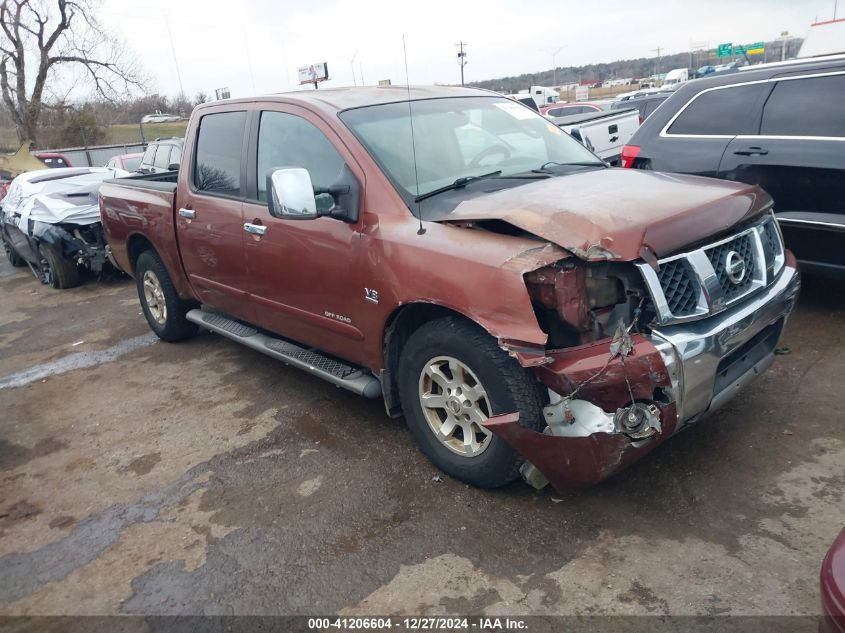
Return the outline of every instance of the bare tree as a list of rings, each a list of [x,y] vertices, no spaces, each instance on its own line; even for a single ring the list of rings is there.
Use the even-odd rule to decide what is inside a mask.
[[[102,99],[113,100],[124,96],[134,88],[143,88],[141,73],[132,61],[127,60],[119,43],[106,33],[94,16],[94,9],[88,0],[0,0],[0,90],[4,104],[16,126],[19,140],[37,142],[38,125],[44,106],[45,92],[56,79],[55,70],[60,67],[75,67],[81,69]]]

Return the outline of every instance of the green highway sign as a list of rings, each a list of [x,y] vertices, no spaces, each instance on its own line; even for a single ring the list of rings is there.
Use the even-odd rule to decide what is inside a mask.
[[[765,42],[756,42],[752,44],[738,45],[735,46],[731,43],[718,44],[717,53],[718,57],[730,57],[738,55],[761,54],[765,52]]]
[[[757,43],[742,45],[738,45],[734,47],[734,55],[757,54],[765,53],[764,42],[755,42]]]

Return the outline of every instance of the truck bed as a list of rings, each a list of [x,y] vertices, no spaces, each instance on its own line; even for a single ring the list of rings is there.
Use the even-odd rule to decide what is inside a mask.
[[[550,119],[559,127],[571,135],[601,158],[613,164],[618,164],[621,149],[630,139],[639,126],[639,113],[637,109],[614,110],[561,117]]]
[[[175,192],[178,176],[178,171],[167,171],[167,172],[148,174],[139,174],[119,179],[113,179],[105,182],[119,183],[138,188],[154,189],[160,191]]]
[[[103,181],[99,191],[99,205],[102,224],[115,259],[122,269],[131,274],[134,268],[131,250],[134,236],[142,235],[160,248],[159,253],[172,270],[181,270],[181,265],[176,247],[174,208],[177,184],[176,180],[177,172],[156,173]]]

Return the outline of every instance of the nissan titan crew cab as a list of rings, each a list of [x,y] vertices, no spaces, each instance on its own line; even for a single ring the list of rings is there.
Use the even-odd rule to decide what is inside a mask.
[[[496,488],[522,476],[533,485],[566,490],[596,483],[626,467],[684,428],[717,409],[767,368],[800,288],[795,258],[785,250],[768,195],[756,186],[661,173],[611,168],[537,112],[497,94],[475,89],[382,87],[328,90],[208,103],[195,108],[187,131],[180,170],[105,182],[100,191],[101,216],[114,257],[136,280],[143,311],[152,330],[164,341],[179,341],[206,328],[368,398],[383,397],[389,416],[404,416],[420,448],[439,468],[467,483]]]

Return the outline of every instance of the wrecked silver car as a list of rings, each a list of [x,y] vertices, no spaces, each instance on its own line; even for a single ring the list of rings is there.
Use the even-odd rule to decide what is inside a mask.
[[[47,169],[24,173],[14,179],[5,198],[0,203],[0,232],[5,253],[11,264],[17,267],[27,266],[41,282],[58,289],[70,288],[79,285],[81,270],[88,269],[99,277],[110,267],[110,256],[100,221],[97,196],[102,180],[129,175],[121,170],[101,168],[68,168],[64,169]]]

